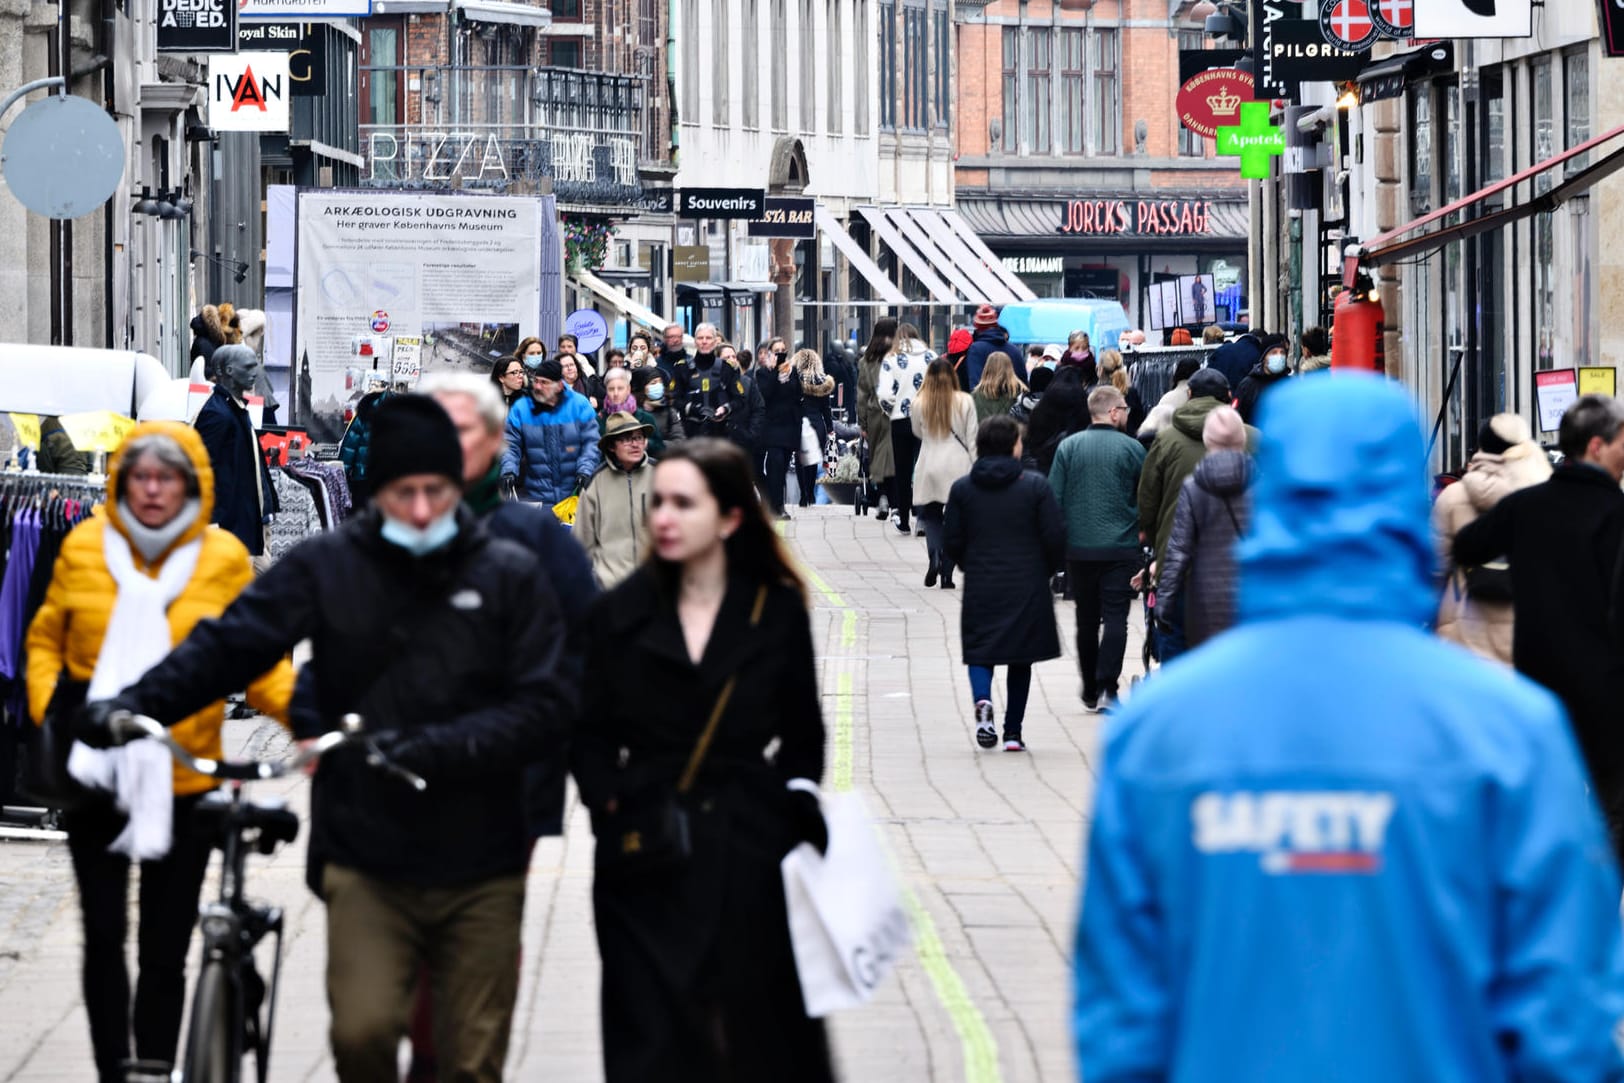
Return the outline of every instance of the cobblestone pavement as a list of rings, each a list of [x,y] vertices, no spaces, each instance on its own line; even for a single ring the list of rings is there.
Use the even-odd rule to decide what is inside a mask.
[[[911,898],[917,946],[868,1009],[837,1015],[831,1028],[844,1080],[989,1082],[1075,1079],[1069,1032],[1069,960],[1099,720],[1079,705],[1070,603],[1057,605],[1067,657],[1036,667],[1025,732],[1031,747],[1026,755],[976,750],[968,685],[959,657],[957,592],[923,588],[924,542],[838,507],[802,511],[784,533],[814,575],[813,599],[833,785],[849,779],[881,821]],[[0,841],[0,1081],[84,1080],[94,1076],[78,977],[81,937],[68,853],[61,842]],[[596,992],[598,969],[590,906],[591,837],[585,814],[572,800],[566,836],[537,846],[529,880],[523,981],[509,1063],[510,1079],[599,1080]],[[324,911],[303,885],[303,848],[299,844],[251,865],[251,891],[287,908],[289,929],[273,1059],[276,1080],[331,1080],[322,976],[325,959]],[[276,753],[286,742],[274,725],[249,721],[228,725],[227,749]],[[308,794],[302,780],[260,784],[259,795],[278,793],[303,812]],[[1143,617],[1137,609],[1130,631],[1128,673],[1138,673]]]

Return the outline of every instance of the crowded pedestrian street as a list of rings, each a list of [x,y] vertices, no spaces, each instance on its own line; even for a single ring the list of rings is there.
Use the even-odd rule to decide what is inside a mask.
[[[959,646],[959,592],[921,587],[924,540],[899,537],[889,524],[839,505],[800,510],[783,532],[813,586],[812,615],[829,752],[825,789],[855,788],[880,823],[905,888],[914,942],[868,1008],[832,1016],[831,1038],[841,1079],[983,1083],[1074,1080],[1070,959],[1101,715],[1086,713],[1078,701],[1070,603],[1055,601],[1067,657],[1035,666],[1024,755],[977,750]],[[86,1080],[94,1071],[78,977],[82,935],[65,841],[0,841],[0,1018],[7,1020],[0,1050],[0,1080],[36,1083]],[[601,1079],[598,997],[599,969],[590,903],[593,840],[587,817],[572,789],[564,837],[541,839],[531,861],[523,928],[523,973],[506,1079],[584,1082]],[[288,932],[273,1051],[274,1079],[324,1081],[336,1078],[328,1048],[323,904],[304,885],[304,837],[270,858],[250,857],[250,893],[287,909]],[[228,722],[224,738],[229,756],[271,757],[287,750],[288,738],[279,725],[259,719]],[[306,819],[309,785],[301,779],[258,784],[256,795],[279,794]],[[1144,615],[1135,607],[1125,673],[1138,674]]]

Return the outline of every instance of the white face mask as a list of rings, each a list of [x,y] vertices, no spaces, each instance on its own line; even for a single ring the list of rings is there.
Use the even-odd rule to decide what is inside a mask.
[[[1268,355],[1264,362],[1266,371],[1277,375],[1286,371],[1287,365],[1287,359],[1284,353],[1276,352]]]
[[[454,505],[447,513],[421,529],[386,516],[380,531],[382,538],[416,557],[422,557],[447,545],[457,535],[456,509]]]

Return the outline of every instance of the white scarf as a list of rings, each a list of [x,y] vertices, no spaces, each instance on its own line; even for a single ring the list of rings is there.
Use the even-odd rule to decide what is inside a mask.
[[[166,611],[192,578],[202,546],[201,536],[169,553],[155,580],[135,569],[129,542],[110,522],[102,531],[105,563],[117,586],[117,595],[87,694],[88,701],[110,698],[137,681],[170,652],[172,639]],[[119,810],[129,815],[128,824],[108,849],[139,861],[162,859],[172,842],[172,768],[170,752],[155,741],[143,739],[110,750],[97,750],[75,741],[67,763],[70,774],[83,785],[113,793]]]

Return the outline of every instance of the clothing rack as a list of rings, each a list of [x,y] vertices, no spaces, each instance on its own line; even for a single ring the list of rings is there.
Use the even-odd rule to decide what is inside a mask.
[[[42,602],[54,569],[55,558],[66,535],[105,500],[105,478],[97,475],[62,475],[9,471],[0,473],[0,595],[0,837],[53,839],[62,836],[55,830],[58,810],[20,803],[19,786],[31,725],[26,702],[26,661],[22,644],[28,627]]]
[[[1193,358],[1203,363],[1218,346],[1212,345],[1193,345],[1139,350],[1126,355],[1130,380],[1139,393],[1146,410],[1152,409],[1174,384],[1173,373],[1180,361]]]

